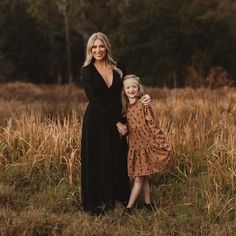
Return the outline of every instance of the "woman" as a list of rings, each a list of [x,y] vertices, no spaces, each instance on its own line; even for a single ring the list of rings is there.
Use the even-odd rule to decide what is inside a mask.
[[[110,208],[117,201],[126,204],[130,193],[129,181],[127,173],[127,142],[125,137],[119,134],[127,133],[127,127],[121,123],[124,121],[121,115],[122,108],[121,103],[122,78],[126,73],[125,69],[116,63],[111,54],[111,47],[108,38],[102,33],[98,32],[90,36],[87,45],[85,62],[81,70],[82,79],[86,95],[89,101],[84,117],[82,131],[81,154],[81,185],[82,203],[84,211],[94,214],[99,214],[104,212],[104,210]],[[143,103],[150,104],[150,98],[148,95]]]

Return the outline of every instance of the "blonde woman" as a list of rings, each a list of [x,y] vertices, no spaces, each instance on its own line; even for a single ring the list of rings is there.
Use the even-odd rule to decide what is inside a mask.
[[[123,84],[122,78],[126,73],[125,69],[115,62],[112,56],[110,43],[106,35],[100,32],[91,35],[87,43],[85,62],[81,70],[82,79],[85,92],[89,102],[84,117],[83,122],[81,148],[81,193],[83,210],[92,214],[103,214],[105,210],[114,206],[115,202],[127,203],[130,191],[128,175],[127,174],[127,143],[126,138],[121,136],[127,133],[127,127],[123,124],[125,121],[121,114],[122,109],[121,100],[121,92]],[[144,104],[149,105],[151,100],[147,94],[143,99]]]

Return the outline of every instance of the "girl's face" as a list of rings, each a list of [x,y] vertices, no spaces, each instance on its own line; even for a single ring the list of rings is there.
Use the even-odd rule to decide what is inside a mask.
[[[93,56],[95,60],[103,60],[105,58],[106,54],[106,49],[104,44],[102,40],[98,39],[97,38],[94,42],[94,43],[91,50],[92,54],[92,56]]]
[[[128,98],[135,98],[139,96],[139,84],[136,80],[131,78],[132,79],[128,79],[123,82],[123,86],[124,90],[125,93]]]

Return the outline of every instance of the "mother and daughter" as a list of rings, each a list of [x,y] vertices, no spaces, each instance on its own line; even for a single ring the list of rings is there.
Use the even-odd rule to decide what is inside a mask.
[[[84,89],[89,102],[83,120],[81,148],[81,197],[83,210],[94,215],[102,214],[107,210],[113,207],[116,202],[120,202],[126,206],[126,212],[131,212],[135,205],[139,196],[143,195],[144,205],[145,208],[152,210],[148,179],[149,175],[165,170],[169,165],[171,160],[170,153],[170,146],[166,144],[164,134],[155,122],[153,112],[150,106],[151,100],[149,95],[144,95],[143,88],[139,78],[134,75],[127,75],[125,68],[114,60],[111,53],[111,47],[108,39],[105,34],[99,32],[91,35],[87,43],[86,54],[86,58],[83,66],[81,72]],[[131,192],[129,184],[129,177],[134,177],[134,182]]]

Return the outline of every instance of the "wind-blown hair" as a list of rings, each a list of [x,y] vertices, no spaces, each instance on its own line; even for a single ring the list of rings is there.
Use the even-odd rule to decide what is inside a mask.
[[[123,79],[123,82],[129,79],[132,79],[136,81],[139,87],[139,91],[138,96],[137,98],[141,98],[144,94],[144,89],[140,79],[138,76],[131,74],[130,75],[126,75]],[[127,111],[129,103],[129,100],[125,93],[124,89],[124,85],[122,91],[121,95],[122,107],[122,115],[125,116],[126,116]]]
[[[107,36],[104,34],[100,32],[98,32],[91,35],[88,40],[86,48],[86,57],[83,66],[84,67],[95,61],[95,60],[92,54],[92,48],[96,39],[97,39],[101,40],[104,44],[106,49],[105,62],[110,67],[118,72],[121,78],[123,76],[123,72],[118,68],[117,67],[117,63],[113,58],[112,56],[111,45]]]

